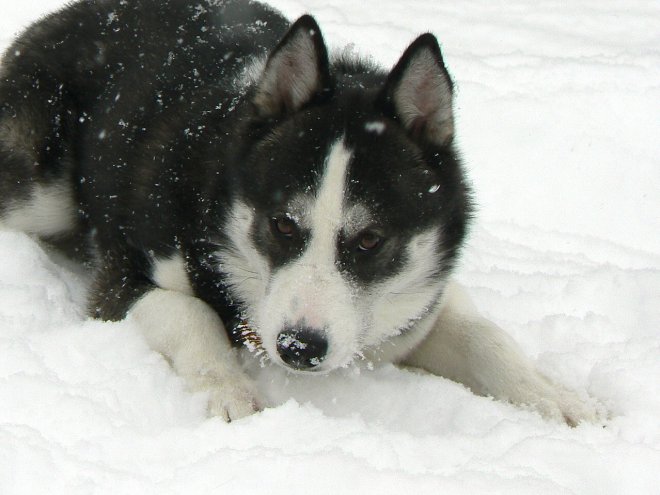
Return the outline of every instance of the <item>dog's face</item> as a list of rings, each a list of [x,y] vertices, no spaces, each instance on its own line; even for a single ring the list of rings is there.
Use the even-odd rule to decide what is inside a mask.
[[[469,208],[466,188],[452,148],[451,84],[434,37],[425,34],[409,48],[389,77],[370,74],[348,74],[336,65],[333,75],[318,27],[311,17],[301,18],[271,55],[253,95],[256,133],[245,156],[242,192],[232,206],[224,228],[228,246],[218,252],[220,266],[235,297],[243,303],[249,321],[272,360],[299,371],[327,371],[345,365],[361,353],[412,327],[436,307],[464,233]]]

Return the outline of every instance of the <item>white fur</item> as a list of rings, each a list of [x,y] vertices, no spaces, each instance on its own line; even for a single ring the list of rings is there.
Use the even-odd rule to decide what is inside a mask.
[[[532,408],[548,418],[566,421],[569,425],[575,425],[582,421],[598,421],[603,415],[599,405],[585,400],[576,394],[553,382],[539,373],[513,340],[495,324],[483,318],[460,287],[452,283],[445,293],[445,303],[428,336],[403,360],[404,364],[422,368],[434,374],[443,376],[465,384],[476,393],[489,396]]]
[[[226,335],[224,326],[216,312],[201,300],[178,292],[154,288],[137,301],[130,311],[128,317],[137,323],[150,347],[165,356],[179,376],[183,378],[190,389],[196,392],[203,392],[209,395],[209,414],[221,416],[228,420],[236,419],[254,413],[259,407],[255,387],[243,372],[239,365],[235,354]]]
[[[229,247],[224,247],[216,252],[216,258],[219,270],[223,272],[234,296],[243,303],[248,312],[248,318],[252,321],[256,321],[257,311],[265,296],[266,286],[270,277],[270,269],[268,263],[254,246],[250,238],[250,233],[254,218],[254,211],[247,205],[239,201],[233,205],[228,221],[224,229],[229,239]]]
[[[343,278],[336,265],[336,250],[337,238],[345,220],[344,207],[348,167],[353,154],[341,139],[333,144],[326,160],[325,170],[316,194],[306,215],[306,221],[311,227],[311,237],[302,257],[275,273],[257,317],[257,325],[265,348],[271,357],[277,360],[276,343],[277,335],[287,326],[304,325],[325,332],[329,340],[329,351],[324,361],[316,370],[329,370],[346,364],[352,359],[358,347],[362,319],[354,303],[355,291]]]
[[[333,265],[336,258],[336,240],[344,221],[344,206],[348,167],[352,157],[352,152],[345,146],[343,137],[333,144],[326,160],[325,170],[311,212],[312,237],[306,253],[308,262],[314,264]]]
[[[342,218],[338,219],[341,231],[349,238],[356,235],[371,225],[374,221],[374,216],[370,210],[363,204],[357,203],[355,204],[343,205]],[[287,213],[289,217],[296,221],[297,224],[305,229],[310,230],[314,229],[315,218],[312,217],[315,210],[316,198],[308,194],[300,194],[295,196],[288,202],[287,209]]]
[[[185,261],[179,252],[168,258],[157,258],[152,261],[152,279],[158,287],[165,289],[177,291],[189,295],[193,295],[193,291],[185,265]]]
[[[440,278],[435,275],[440,262],[441,249],[438,245],[438,232],[435,227],[426,232],[416,235],[410,242],[407,248],[407,264],[398,274],[374,286],[368,296],[369,303],[374,316],[373,321],[374,332],[366,336],[365,345],[372,346],[380,343],[386,337],[390,337],[415,325],[425,316],[434,310],[445,283],[444,278]]]
[[[59,183],[55,183],[48,185],[39,184],[34,187],[29,198],[12,203],[1,220],[3,228],[25,232],[44,237],[50,237],[63,234],[75,228],[77,206],[74,201],[72,187],[68,182],[63,181]]]

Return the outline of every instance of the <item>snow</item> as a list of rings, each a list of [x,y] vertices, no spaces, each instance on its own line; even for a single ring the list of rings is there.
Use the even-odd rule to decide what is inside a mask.
[[[365,129],[367,132],[371,132],[380,135],[386,130],[386,125],[384,122],[380,121],[375,121],[373,122],[367,122],[365,125]]]
[[[600,399],[612,413],[605,426],[584,424],[574,429],[542,420],[537,414],[474,395],[460,385],[444,379],[389,367],[368,371],[345,370],[329,377],[300,378],[269,367],[252,369],[271,406],[262,413],[230,424],[204,417],[204,397],[190,395],[162,357],[149,350],[130,322],[104,323],[86,319],[82,312],[86,274],[21,233],[0,232],[0,494],[13,494],[342,493],[658,494],[660,487],[660,171],[658,160],[660,123],[660,3],[651,0],[558,2],[547,0],[440,2],[436,0],[360,2],[345,0],[275,0],[290,18],[309,11],[316,16],[329,42],[338,47],[348,43],[391,66],[416,34],[429,30],[439,35],[447,63],[457,83],[457,131],[481,209],[459,275],[484,313],[508,330],[545,373],[569,386]],[[62,0],[1,1],[0,44],[7,47],[14,33],[42,14],[64,4]]]

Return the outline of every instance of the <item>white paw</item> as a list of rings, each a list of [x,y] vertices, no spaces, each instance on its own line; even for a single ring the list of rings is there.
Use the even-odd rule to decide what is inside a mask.
[[[584,422],[593,423],[603,422],[608,416],[603,405],[591,397],[582,398],[575,392],[553,382],[544,376],[539,374],[529,387],[521,387],[519,396],[514,401],[538,411],[543,417],[563,422],[572,427]]]
[[[246,377],[239,373],[220,377],[211,375],[200,375],[191,380],[191,384],[194,391],[208,394],[208,416],[218,416],[229,422],[245,417],[260,411],[262,407],[254,384]]]

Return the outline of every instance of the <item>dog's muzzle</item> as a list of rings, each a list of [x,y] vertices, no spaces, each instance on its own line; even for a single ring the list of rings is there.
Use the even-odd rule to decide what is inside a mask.
[[[282,361],[288,366],[296,370],[305,371],[310,371],[319,366],[326,356],[328,349],[328,342],[323,331],[316,330],[311,328],[302,327],[284,329],[277,337],[277,351]]]

